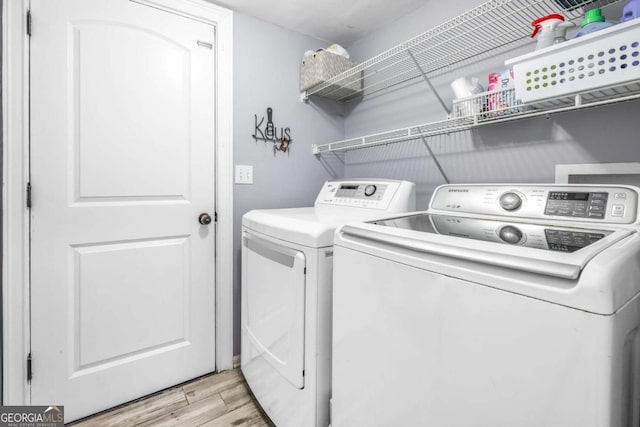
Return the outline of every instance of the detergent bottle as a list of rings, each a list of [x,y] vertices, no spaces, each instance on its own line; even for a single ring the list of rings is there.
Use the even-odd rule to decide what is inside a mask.
[[[633,19],[640,17],[640,0],[630,0],[625,6],[623,10],[623,14],[620,20],[621,23]]]
[[[581,25],[582,29],[573,37],[576,38],[615,25],[615,23],[605,21],[605,17],[599,7],[586,11],[584,19]]]
[[[564,16],[557,14],[551,14],[532,21],[531,25],[534,27],[533,33],[531,35],[532,38],[537,36],[536,50],[542,49],[553,45],[556,40],[556,28],[565,21]]]

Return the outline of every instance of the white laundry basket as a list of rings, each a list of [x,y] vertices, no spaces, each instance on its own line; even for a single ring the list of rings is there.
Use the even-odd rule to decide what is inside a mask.
[[[640,19],[636,19],[544,49],[506,61],[507,66],[513,67],[516,95],[519,100],[526,103],[623,84],[640,79]]]

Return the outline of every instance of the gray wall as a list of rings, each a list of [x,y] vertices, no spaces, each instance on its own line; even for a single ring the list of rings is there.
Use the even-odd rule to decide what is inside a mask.
[[[481,128],[477,130],[430,138],[429,142],[452,182],[553,182],[555,163],[640,161],[640,147],[637,143],[638,114],[640,103],[635,102],[552,116],[550,120],[538,118]],[[347,105],[348,114],[345,126],[346,138],[444,119],[446,115],[423,81],[417,81],[407,87]],[[418,207],[426,207],[434,187],[444,182],[422,142],[415,141],[349,152],[345,156],[347,177],[370,176],[407,179],[417,183]],[[461,0],[442,7],[442,3],[430,3],[408,16],[356,43],[348,49],[353,58],[362,61],[435,26],[483,2],[483,0]],[[448,104],[454,99],[449,83],[459,76],[477,76],[485,88],[489,72],[504,69],[504,59],[532,50],[533,46],[517,51],[504,52],[497,56],[487,56],[473,65],[451,70],[433,79],[435,86]],[[619,17],[619,12],[610,9],[604,12],[613,19]]]
[[[241,227],[242,215],[253,209],[280,208],[312,206],[319,189],[324,181],[344,174],[344,164],[327,165],[312,155],[311,144],[342,139],[344,132],[344,120],[341,105],[321,100],[308,104],[301,103],[299,95],[299,64],[303,53],[307,50],[326,46],[326,42],[307,37],[241,14],[235,13],[234,18],[234,164],[254,165],[254,185],[234,185],[234,354],[240,354],[240,321]],[[293,142],[289,154],[278,152],[274,158],[272,143],[256,142],[251,136],[254,130],[254,114],[265,117],[267,107],[273,107],[275,127],[290,127]]]

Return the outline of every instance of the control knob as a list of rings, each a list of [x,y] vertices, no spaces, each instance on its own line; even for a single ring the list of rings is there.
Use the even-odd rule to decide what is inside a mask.
[[[518,209],[522,204],[522,199],[520,195],[514,192],[508,192],[499,197],[499,204],[504,210],[511,211]]]
[[[517,228],[513,226],[505,226],[500,229],[498,234],[502,241],[509,244],[517,244],[521,242],[523,235],[522,231]]]
[[[375,185],[371,184],[365,187],[364,192],[365,196],[369,197],[373,195],[376,192],[377,188]]]

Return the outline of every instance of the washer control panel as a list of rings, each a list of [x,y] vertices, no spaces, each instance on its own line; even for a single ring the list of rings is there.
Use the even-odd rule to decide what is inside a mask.
[[[316,205],[328,205],[383,210],[391,212],[403,212],[415,210],[415,184],[407,181],[387,180],[355,180],[353,181],[327,181],[323,186],[316,200]]]
[[[545,211],[545,215],[562,216],[578,217],[598,219],[604,219],[607,211],[607,204],[609,196],[609,192],[560,192],[550,191],[547,200]]]
[[[631,186],[604,186],[563,184],[559,185],[445,185],[437,188],[431,200],[430,207],[437,210],[526,218],[554,219],[569,220],[581,222],[603,222],[617,224],[629,224],[637,222],[639,189]]]

